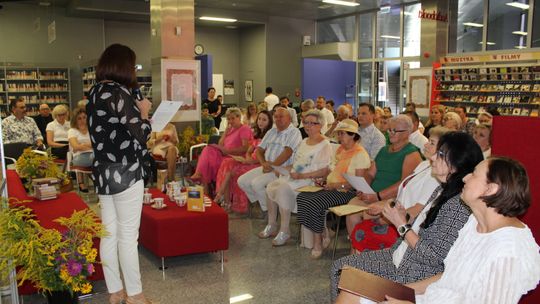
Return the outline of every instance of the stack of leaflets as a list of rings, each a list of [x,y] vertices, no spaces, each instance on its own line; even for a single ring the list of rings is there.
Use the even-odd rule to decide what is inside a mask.
[[[34,179],[32,182],[34,193],[34,197],[39,200],[46,200],[53,199],[57,198],[57,192],[55,186],[60,181],[56,178],[40,178],[38,179]]]

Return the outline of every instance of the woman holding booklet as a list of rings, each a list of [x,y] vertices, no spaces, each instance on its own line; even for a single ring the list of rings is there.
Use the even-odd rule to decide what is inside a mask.
[[[346,174],[358,176],[367,176],[367,170],[370,166],[370,161],[369,156],[365,149],[359,144],[358,124],[353,120],[349,119],[345,119],[338,124],[334,132],[336,132],[340,143],[328,170],[325,175],[319,176],[326,181],[326,183],[323,190],[316,192],[301,192],[296,199],[298,207],[298,222],[313,232],[313,247],[311,253],[312,258],[320,258],[324,247],[328,246],[330,240],[326,238],[324,244],[322,235],[325,227],[326,215],[328,208],[335,206],[344,205],[356,196],[356,191],[346,180],[342,174]]]
[[[259,233],[259,238],[267,238],[276,233],[278,229],[277,221],[278,207],[281,219],[279,231],[272,242],[273,246],[280,246],[284,245],[290,237],[289,225],[291,212],[296,211],[296,197],[299,193],[296,189],[306,186],[314,185],[313,179],[325,176],[327,173],[332,154],[332,149],[329,142],[321,133],[322,123],[325,121],[322,114],[319,110],[309,110],[303,118],[303,124],[308,137],[301,142],[294,154],[294,160],[291,168],[276,167],[275,170],[281,177],[269,183],[266,188],[268,212],[268,223],[264,230]]]
[[[422,158],[418,148],[409,142],[409,137],[413,128],[413,123],[409,116],[401,114],[390,119],[390,128],[388,131],[390,138],[390,144],[382,148],[378,153],[373,164],[368,172],[367,182],[371,181],[371,187],[377,193],[369,194],[358,191],[356,199],[352,200],[349,204],[367,206],[378,201],[396,197],[399,185],[408,176],[412,174],[414,170],[421,162]],[[350,234],[357,223],[363,220],[363,213],[357,213],[347,216],[347,229]]]
[[[460,132],[449,132],[442,136],[438,143],[436,152],[431,158],[432,162],[431,173],[441,184],[433,193],[418,216],[413,221],[407,219],[405,210],[401,204],[397,204],[393,208],[389,203],[384,207],[383,216],[397,228],[401,238],[390,248],[379,250],[363,252],[338,259],[333,264],[331,272],[331,300],[335,301],[337,294],[337,286],[342,268],[349,266],[371,273],[402,284],[414,282],[425,279],[443,271],[444,267],[443,262],[451,247],[458,236],[459,231],[465,224],[470,214],[470,210],[461,203],[460,196],[464,184],[463,178],[474,170],[475,166],[483,160],[481,149],[470,135]]]

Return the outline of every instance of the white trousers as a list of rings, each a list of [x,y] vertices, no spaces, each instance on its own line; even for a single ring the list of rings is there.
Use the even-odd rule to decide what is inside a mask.
[[[142,179],[121,193],[111,195],[99,195],[99,199],[101,203],[101,218],[108,235],[102,238],[100,244],[100,255],[103,266],[104,274],[107,287],[109,293],[117,292],[123,289],[122,280],[120,274],[120,267],[125,283],[126,291],[129,297],[142,292],[142,288],[141,277],[139,269],[138,240],[144,189],[144,185]]]
[[[238,186],[244,191],[248,198],[250,202],[258,201],[260,205],[262,211],[268,211],[267,205],[266,186],[271,182],[277,179],[275,172],[263,173],[263,167],[258,167],[251,170],[242,175],[238,179]]]

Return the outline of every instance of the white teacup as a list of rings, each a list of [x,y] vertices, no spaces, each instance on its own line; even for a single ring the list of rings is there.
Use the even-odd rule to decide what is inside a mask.
[[[160,209],[164,207],[164,199],[162,198],[156,198],[154,199],[155,205],[155,207],[159,209]]]
[[[152,194],[150,193],[144,193],[143,196],[143,203],[146,204],[150,204],[152,199]]]
[[[149,193],[149,188],[144,188],[144,193],[146,193],[144,194]]]

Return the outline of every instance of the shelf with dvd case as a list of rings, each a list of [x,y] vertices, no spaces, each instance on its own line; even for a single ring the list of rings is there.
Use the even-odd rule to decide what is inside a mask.
[[[27,113],[28,116],[37,115],[39,106],[42,102],[49,104],[51,108],[58,104],[65,104],[69,106],[70,96],[70,72],[68,68],[62,67],[35,66],[23,63],[6,63],[0,66],[0,117],[6,117],[10,115],[9,106],[10,101],[20,98],[25,99],[28,108]]]
[[[434,102],[438,102],[451,108],[460,105],[465,106],[470,116],[476,116],[479,112],[496,109],[503,115],[509,115],[532,116],[537,115],[540,104],[540,63],[534,63],[520,64],[511,63],[494,65],[454,66],[448,65],[434,69],[436,85]]]

